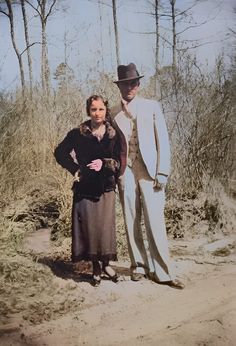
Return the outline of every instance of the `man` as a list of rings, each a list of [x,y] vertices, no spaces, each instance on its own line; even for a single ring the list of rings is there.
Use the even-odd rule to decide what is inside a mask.
[[[135,281],[140,280],[146,274],[149,278],[158,283],[163,283],[175,288],[184,289],[183,283],[173,277],[170,271],[169,254],[164,215],[165,193],[165,187],[170,168],[170,152],[168,135],[165,120],[158,102],[138,97],[137,94],[140,84],[140,80],[143,76],[138,73],[135,64],[131,63],[128,65],[122,65],[118,66],[118,80],[114,82],[118,86],[121,96],[121,102],[113,108],[111,112],[115,123],[121,134],[124,144],[124,150],[123,154],[126,167],[119,183],[119,189],[125,224],[127,234],[129,254],[131,261],[131,279]],[[144,242],[141,224],[141,216],[143,212],[147,244]]]

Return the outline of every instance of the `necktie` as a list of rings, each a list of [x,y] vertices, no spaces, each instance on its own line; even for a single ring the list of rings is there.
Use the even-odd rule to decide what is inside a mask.
[[[125,113],[128,118],[133,119],[133,117],[131,113],[129,112],[128,107],[128,103],[124,100],[122,98],[121,103],[122,109],[124,113]]]

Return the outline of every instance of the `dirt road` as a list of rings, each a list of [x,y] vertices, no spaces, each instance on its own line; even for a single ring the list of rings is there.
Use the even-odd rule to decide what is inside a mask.
[[[77,282],[74,277],[67,279],[55,277],[58,286],[69,285],[70,289],[78,292],[78,299],[82,299],[81,309],[66,314],[59,318],[36,325],[31,325],[22,323],[14,330],[8,333],[3,333],[0,344],[6,346],[21,346],[25,345],[36,346],[76,346],[85,345],[93,346],[134,345],[189,346],[193,345],[204,346],[232,346],[236,345],[236,289],[235,258],[233,253],[224,257],[214,256],[208,253],[199,253],[199,244],[191,242],[171,242],[172,254],[176,257],[175,270],[185,283],[187,287],[181,291],[146,280],[139,282],[131,282],[128,275],[128,263],[122,263],[114,264],[121,275],[121,281],[116,284],[104,279],[99,287],[93,287],[87,281]],[[174,255],[178,253],[178,258]]]

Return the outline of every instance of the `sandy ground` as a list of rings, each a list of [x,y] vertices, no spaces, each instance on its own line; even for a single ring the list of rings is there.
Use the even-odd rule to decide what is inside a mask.
[[[78,280],[79,273],[75,273],[70,279],[54,275],[58,286],[70,285],[72,290],[77,290],[79,298],[82,302],[81,307],[78,311],[70,312],[55,320],[48,321],[37,325],[24,324],[22,321],[5,327],[0,333],[0,346],[21,346],[25,345],[36,346],[62,346],[99,345],[103,346],[122,345],[152,345],[171,346],[184,345],[189,346],[193,345],[204,346],[208,345],[217,346],[221,345],[228,346],[236,346],[236,291],[235,250],[232,239],[221,240],[221,245],[231,250],[214,257],[211,248],[205,238],[192,241],[170,241],[170,247],[174,263],[174,270],[187,286],[184,290],[178,290],[146,280],[138,282],[132,282],[129,277],[128,272],[129,263],[123,262],[113,263],[120,275],[119,283],[114,283],[105,278],[99,287],[92,287],[86,278]],[[34,251],[48,251],[48,232],[38,233],[38,240],[28,238],[28,246],[35,246]]]

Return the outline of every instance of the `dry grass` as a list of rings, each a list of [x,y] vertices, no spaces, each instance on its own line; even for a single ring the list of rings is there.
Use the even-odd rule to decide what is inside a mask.
[[[23,245],[23,241],[27,231],[32,231],[34,228],[26,230],[26,222],[18,222],[7,219],[1,219],[0,240],[1,240],[0,269],[0,307],[1,323],[5,325],[14,314],[16,319],[23,319],[31,323],[39,323],[43,321],[55,318],[70,311],[74,311],[79,308],[83,300],[77,287],[68,277],[68,281],[63,285],[58,284],[52,269],[45,261],[44,257],[37,256],[26,249]],[[52,255],[51,261],[56,263]],[[72,267],[68,268],[72,271]]]
[[[20,315],[30,322],[35,323],[54,318],[71,310],[79,308],[82,303],[79,291],[70,279],[73,274],[73,268],[70,262],[70,247],[71,207],[72,197],[71,186],[72,180],[70,175],[57,165],[53,156],[54,148],[70,129],[78,125],[85,117],[85,99],[79,89],[71,88],[64,94],[59,91],[46,102],[43,98],[40,90],[35,90],[33,101],[23,104],[17,94],[1,101],[0,136],[0,209],[4,212],[0,222],[0,291],[1,295],[0,310],[2,323],[6,323],[11,314]],[[218,232],[224,234],[234,232],[235,218],[235,204],[225,195],[225,188],[233,168],[231,152],[234,130],[229,127],[234,107],[225,87],[218,85],[214,76],[206,77],[192,73],[190,66],[184,70],[184,64],[178,78],[178,88],[173,88],[176,82],[172,77],[170,70],[162,71],[162,98],[170,131],[173,151],[173,170],[170,180],[166,210],[167,229],[170,236],[176,238],[190,237],[202,234],[212,236]],[[52,228],[51,238],[55,246],[47,258],[37,257],[23,247],[25,235],[42,227]],[[121,209],[117,199],[117,242],[119,258],[127,258],[127,244]],[[113,104],[117,96],[110,76],[104,76],[102,85],[94,85],[93,92],[103,92]],[[54,272],[61,276],[64,271],[68,273],[65,286],[61,286],[55,278]],[[146,96],[151,95],[147,87]],[[222,171],[227,172],[222,178]]]

